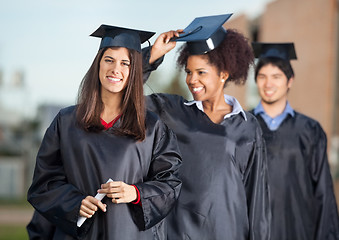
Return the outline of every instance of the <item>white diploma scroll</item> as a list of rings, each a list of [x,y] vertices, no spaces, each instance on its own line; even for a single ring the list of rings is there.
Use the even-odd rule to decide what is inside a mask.
[[[84,223],[87,218],[82,216],[81,215],[78,219],[77,224],[78,227],[81,227],[83,223]],[[101,193],[97,193],[95,197],[97,199],[101,201],[106,195],[107,194]],[[110,177],[106,183],[110,182],[114,182],[113,181]]]

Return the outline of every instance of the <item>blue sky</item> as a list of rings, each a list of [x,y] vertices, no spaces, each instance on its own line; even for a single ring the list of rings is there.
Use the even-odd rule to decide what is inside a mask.
[[[204,0],[158,1],[123,0],[119,1],[107,0],[90,1],[86,0],[57,0],[52,1],[44,0],[16,0],[8,1],[0,0],[0,27],[1,31],[0,46],[0,70],[2,77],[2,84],[0,90],[1,108],[14,108],[24,111],[29,115],[33,114],[37,105],[43,103],[49,103],[67,105],[74,104],[79,84],[90,65],[97,51],[100,40],[88,36],[101,24],[106,24],[148,30],[158,32],[151,40],[152,44],[160,33],[168,30],[183,28],[189,24],[195,17],[231,13],[238,14],[245,13],[253,17],[259,14],[270,0],[218,0],[208,1]],[[24,72],[24,90],[19,90],[12,87],[11,82],[16,71]],[[172,68],[171,63],[174,59],[168,56],[165,60],[165,68]]]

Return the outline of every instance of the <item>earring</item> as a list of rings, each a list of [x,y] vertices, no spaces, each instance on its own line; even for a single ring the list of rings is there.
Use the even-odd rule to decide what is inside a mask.
[[[221,82],[224,83],[226,81],[223,79],[221,79]]]

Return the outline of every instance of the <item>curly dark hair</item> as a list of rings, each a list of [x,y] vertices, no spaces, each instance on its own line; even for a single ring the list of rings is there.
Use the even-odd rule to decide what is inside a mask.
[[[225,39],[222,41],[218,47],[202,55],[207,57],[209,64],[216,67],[220,73],[221,71],[225,71],[229,73],[229,77],[226,82],[233,82],[236,84],[243,84],[246,82],[249,68],[254,62],[254,57],[252,48],[249,44],[249,40],[243,35],[234,29],[228,29]],[[177,62],[178,67],[182,68],[186,67],[188,57],[192,55],[188,52],[187,44],[184,44],[179,50],[179,56]]]

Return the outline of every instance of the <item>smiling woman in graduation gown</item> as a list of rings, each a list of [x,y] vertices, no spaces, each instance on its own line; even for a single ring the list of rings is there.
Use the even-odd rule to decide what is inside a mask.
[[[176,174],[181,163],[181,159],[175,135],[155,114],[147,111],[144,118],[145,126],[144,137],[139,141],[132,131],[122,130],[127,120],[123,117],[129,113],[122,110],[109,124],[105,124],[105,110],[101,114],[101,121],[98,117],[98,125],[91,125],[86,129],[79,123],[78,112],[80,105],[76,105],[61,110],[55,118],[47,130],[37,156],[35,170],[32,184],[28,192],[28,200],[37,210],[28,229],[34,231],[29,235],[35,239],[43,239],[43,234],[51,239],[165,239],[165,233],[161,221],[170,212],[180,192],[181,183]],[[102,40],[102,45],[92,67],[100,63],[99,80],[94,76],[95,84],[100,85],[104,109],[107,110],[107,100],[103,96],[115,96],[140,86],[141,92],[139,103],[143,104],[140,44],[141,39],[137,41],[137,45],[121,45],[121,42],[106,38],[108,32],[116,35],[131,38],[135,37],[135,32],[127,29],[116,31],[116,27],[106,26],[103,30],[101,26],[98,30],[103,31],[105,35]],[[103,200],[95,203],[93,212],[88,208],[94,206],[90,203],[97,192],[108,194]],[[105,183],[109,178],[125,187],[126,193],[117,188]],[[110,72],[108,76],[101,78],[102,65],[116,70]],[[125,87],[116,83],[120,71],[129,73],[128,78],[122,74],[121,83],[127,82]],[[46,232],[40,235],[35,231],[49,224],[51,232]],[[81,227],[77,227],[78,217],[89,216]],[[126,200],[131,190],[137,197],[133,200]],[[86,80],[83,81],[81,94],[87,89]],[[138,117],[129,122],[134,125],[138,125]],[[134,62],[134,56],[140,54],[140,61]],[[122,57],[121,61],[119,53],[130,52]],[[90,70],[84,79],[89,79],[91,75]],[[136,35],[142,39],[142,32]],[[132,76],[139,79],[132,82]],[[123,101],[129,102],[130,98]],[[121,41],[125,44],[129,41]],[[136,64],[137,70],[133,70]],[[129,110],[134,109],[129,106]]]
[[[204,20],[211,26],[215,19],[222,36],[220,47],[214,42],[215,50],[207,49],[205,55],[203,47],[207,39],[200,40],[192,33],[193,45],[184,37],[180,40],[188,42],[180,52],[178,63],[185,68],[187,74],[186,82],[196,101],[188,101],[181,97],[176,95],[156,93],[147,97],[147,108],[157,113],[160,117],[176,134],[183,160],[182,166],[179,170],[179,176],[183,183],[182,190],[175,208],[166,219],[169,240],[204,240],[208,239],[219,240],[246,240],[251,239],[260,240],[269,239],[269,223],[270,215],[265,146],[260,127],[254,116],[244,111],[236,99],[223,94],[225,83],[224,75],[229,75],[228,80],[239,83],[240,79],[246,79],[249,64],[253,59],[251,48],[245,38],[235,31],[228,30],[225,37],[225,31],[221,25],[228,19],[229,15],[200,18],[196,19],[184,32],[196,32],[189,27],[196,24],[204,27]],[[157,51],[162,42],[165,46],[174,44],[169,42],[166,35],[160,35],[152,48],[150,62],[152,62],[153,51]],[[218,109],[225,109],[219,116],[207,111],[212,101]],[[215,101],[216,94],[221,101]],[[220,67],[219,76],[216,65]]]
[[[76,236],[83,231],[89,229],[85,239],[98,239],[97,236],[102,236],[102,239],[148,239],[152,239],[152,231],[139,231],[153,226],[168,213],[177,196],[180,181],[173,175],[179,164],[175,138],[159,120],[150,113],[147,118],[147,135],[144,142],[136,144],[134,140],[127,137],[122,139],[113,134],[110,130],[99,133],[87,133],[76,127],[74,106],[61,111],[48,129],[45,136],[37,157],[37,163],[33,182],[29,192],[29,200],[40,213],[57,226],[55,235],[55,239],[73,239],[66,235]],[[129,204],[112,204],[106,197],[103,202],[107,204],[107,212],[98,211],[92,218],[87,220],[81,228],[77,229],[76,223],[81,200],[88,194],[95,195],[102,184],[109,178],[135,184],[140,191],[141,199],[141,206]]]

